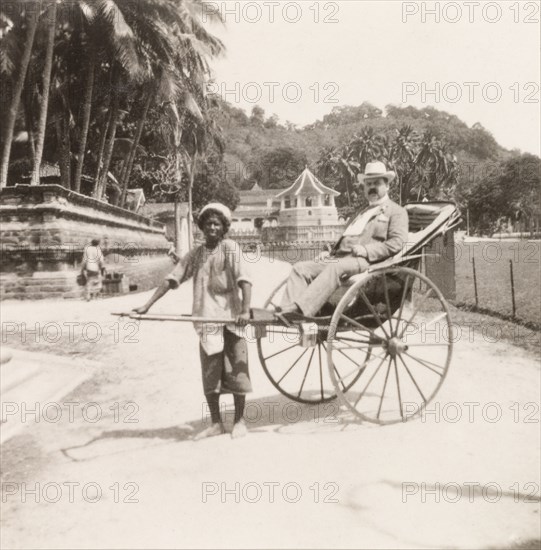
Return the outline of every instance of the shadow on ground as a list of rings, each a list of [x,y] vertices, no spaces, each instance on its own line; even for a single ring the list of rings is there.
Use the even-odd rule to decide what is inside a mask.
[[[246,402],[245,419],[249,432],[254,433],[272,432],[283,435],[302,434],[320,434],[324,431],[340,431],[362,424],[358,420],[340,406],[338,400],[322,403],[305,404],[292,401],[281,394],[277,394]],[[210,415],[203,410],[202,418],[182,424],[160,428],[107,430],[102,432],[85,443],[61,449],[62,453],[72,461],[88,461],[95,456],[87,456],[80,451],[104,441],[124,439],[135,440],[155,440],[155,444],[165,441],[174,441],[179,442],[192,441],[199,432],[210,425]],[[227,432],[231,431],[233,423],[234,409],[231,398],[222,396],[221,415]],[[113,454],[120,452],[129,452],[134,449],[131,447],[123,451],[116,450]]]

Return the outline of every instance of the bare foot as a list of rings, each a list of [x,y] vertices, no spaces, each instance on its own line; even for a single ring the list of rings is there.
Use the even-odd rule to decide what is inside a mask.
[[[231,438],[234,439],[243,437],[247,435],[248,431],[245,423],[244,420],[240,420],[240,421],[234,424],[233,429],[231,433]]]

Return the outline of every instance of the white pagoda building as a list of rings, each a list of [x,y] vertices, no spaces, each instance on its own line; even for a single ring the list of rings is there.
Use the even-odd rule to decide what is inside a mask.
[[[278,228],[282,238],[289,241],[294,240],[322,240],[333,239],[341,234],[343,220],[339,220],[338,214],[335,203],[335,197],[341,194],[322,184],[307,167],[290,187],[278,193],[274,198],[280,201],[280,209],[278,217]]]
[[[286,226],[335,225],[339,223],[337,210],[335,204],[335,199],[340,193],[324,185],[314,176],[307,166],[305,169],[290,187],[280,192],[276,197],[280,201],[279,226]]]

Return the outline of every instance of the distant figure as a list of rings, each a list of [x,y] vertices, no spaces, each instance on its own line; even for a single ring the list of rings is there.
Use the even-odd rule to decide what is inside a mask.
[[[96,298],[101,291],[102,287],[102,278],[105,272],[104,258],[100,246],[100,239],[92,239],[90,245],[86,246],[83,255],[83,262],[81,268],[81,270],[86,280],[85,289],[85,295],[86,301],[90,301],[92,298]]]

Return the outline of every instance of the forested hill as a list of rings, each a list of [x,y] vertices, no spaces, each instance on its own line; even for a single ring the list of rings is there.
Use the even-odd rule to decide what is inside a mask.
[[[232,181],[240,188],[247,188],[257,180],[262,187],[282,187],[291,182],[291,178],[307,164],[315,168],[325,151],[345,146],[353,137],[372,128],[374,134],[393,140],[399,129],[408,126],[419,139],[428,132],[439,141],[447,153],[455,155],[460,166],[468,166],[506,159],[510,154],[498,144],[491,134],[478,123],[471,128],[454,115],[429,107],[423,108],[386,106],[385,112],[366,102],[356,107],[348,106],[336,107],[322,119],[300,129],[288,122],[282,125],[275,115],[268,117],[260,107],[254,107],[250,115],[224,102],[220,124],[223,130],[226,144],[226,159]],[[277,170],[274,178],[273,169],[275,165],[288,168],[285,170]]]
[[[489,234],[505,226],[509,220],[533,231],[539,224],[540,203],[539,199],[541,160],[537,156],[517,150],[508,151],[498,144],[492,135],[479,122],[470,127],[454,115],[429,107],[422,108],[387,106],[384,112],[367,102],[356,107],[350,106],[336,107],[322,119],[300,129],[289,122],[280,124],[276,115],[267,117],[261,107],[255,106],[249,114],[222,101],[219,120],[225,142],[225,162],[229,181],[238,189],[247,189],[257,182],[262,188],[283,188],[289,186],[307,164],[325,184],[337,189],[341,194],[336,203],[346,216],[363,204],[364,198],[356,183],[356,175],[363,170],[369,160],[382,160],[399,175],[391,187],[391,196],[402,203],[413,200],[451,199],[457,202],[463,211],[468,210],[471,230]]]

